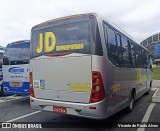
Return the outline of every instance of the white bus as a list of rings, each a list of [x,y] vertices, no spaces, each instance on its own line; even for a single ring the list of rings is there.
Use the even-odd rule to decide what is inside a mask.
[[[29,58],[30,50],[30,41],[26,40],[22,41],[19,41],[8,44],[4,53],[2,69],[3,69],[3,88],[4,94],[22,95],[29,95],[30,83],[29,82],[29,62],[30,56]]]
[[[0,47],[0,95],[3,95],[3,79],[2,68],[3,54],[5,50],[5,48],[1,46]]]
[[[77,15],[51,20],[35,26],[32,29],[31,35],[30,78],[30,99],[31,107],[37,109],[45,110],[53,112],[82,117],[86,117],[96,119],[104,119],[125,108],[132,112],[134,101],[145,93],[149,94],[152,83],[152,74],[150,69],[149,56],[147,49],[136,43],[129,35],[106,20],[103,19],[93,12],[88,14]]]

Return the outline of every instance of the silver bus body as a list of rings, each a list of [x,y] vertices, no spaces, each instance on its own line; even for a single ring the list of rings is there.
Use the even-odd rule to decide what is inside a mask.
[[[138,44],[137,44],[130,38],[126,35],[124,31],[120,30],[107,21],[101,18],[97,14],[92,13],[88,14],[79,15],[57,19],[43,23],[32,28],[31,41],[31,49],[30,72],[30,99],[31,107],[35,109],[39,109],[64,114],[95,119],[104,119],[129,106],[131,97],[134,92],[134,98],[135,100],[151,89],[152,74],[149,68],[135,67],[120,66],[114,63],[109,57],[106,41],[107,41],[105,30],[107,27],[111,27],[116,32],[124,36],[129,41],[134,43],[147,52],[147,50]],[[56,40],[53,50],[40,49],[40,40],[44,39],[42,44],[46,44],[45,35],[47,36],[46,32],[52,32],[53,30],[54,34],[50,39]],[[87,33],[83,36],[90,39],[88,40],[83,40],[83,38],[77,41],[74,41],[77,32],[84,34],[83,30]],[[70,33],[74,40],[64,41],[58,39],[67,39],[65,35]],[[68,32],[64,34],[59,30]],[[62,42],[66,44],[57,45]],[[87,32],[86,28],[91,29]],[[84,26],[80,26],[82,22]],[[39,50],[35,51],[39,46]],[[77,45],[82,43],[84,45]],[[43,33],[45,37],[42,37]]]

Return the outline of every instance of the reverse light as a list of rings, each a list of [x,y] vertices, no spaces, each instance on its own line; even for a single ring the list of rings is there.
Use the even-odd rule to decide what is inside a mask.
[[[103,83],[102,78],[100,72],[96,71],[92,71],[92,87],[90,99],[90,103],[98,102],[103,100],[105,97],[105,92]]]
[[[94,88],[97,92],[98,90],[99,92],[100,88],[99,86],[95,86]]]
[[[30,96],[35,97],[33,86],[33,79],[32,72],[30,72]]]

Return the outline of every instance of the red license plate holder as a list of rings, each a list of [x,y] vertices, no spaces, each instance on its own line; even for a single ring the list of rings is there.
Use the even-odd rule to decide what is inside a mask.
[[[53,112],[57,113],[66,114],[67,112],[67,111],[66,107],[57,106],[53,106]]]

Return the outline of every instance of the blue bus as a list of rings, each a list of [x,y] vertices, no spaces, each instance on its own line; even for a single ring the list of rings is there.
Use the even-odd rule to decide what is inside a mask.
[[[3,63],[2,67],[3,71],[3,88],[4,94],[8,94],[23,95],[29,95],[29,85],[30,87],[29,78],[29,62],[30,56],[29,58],[30,52],[30,42],[29,40],[25,40],[23,41],[19,41],[8,44],[4,53],[3,59]]]

